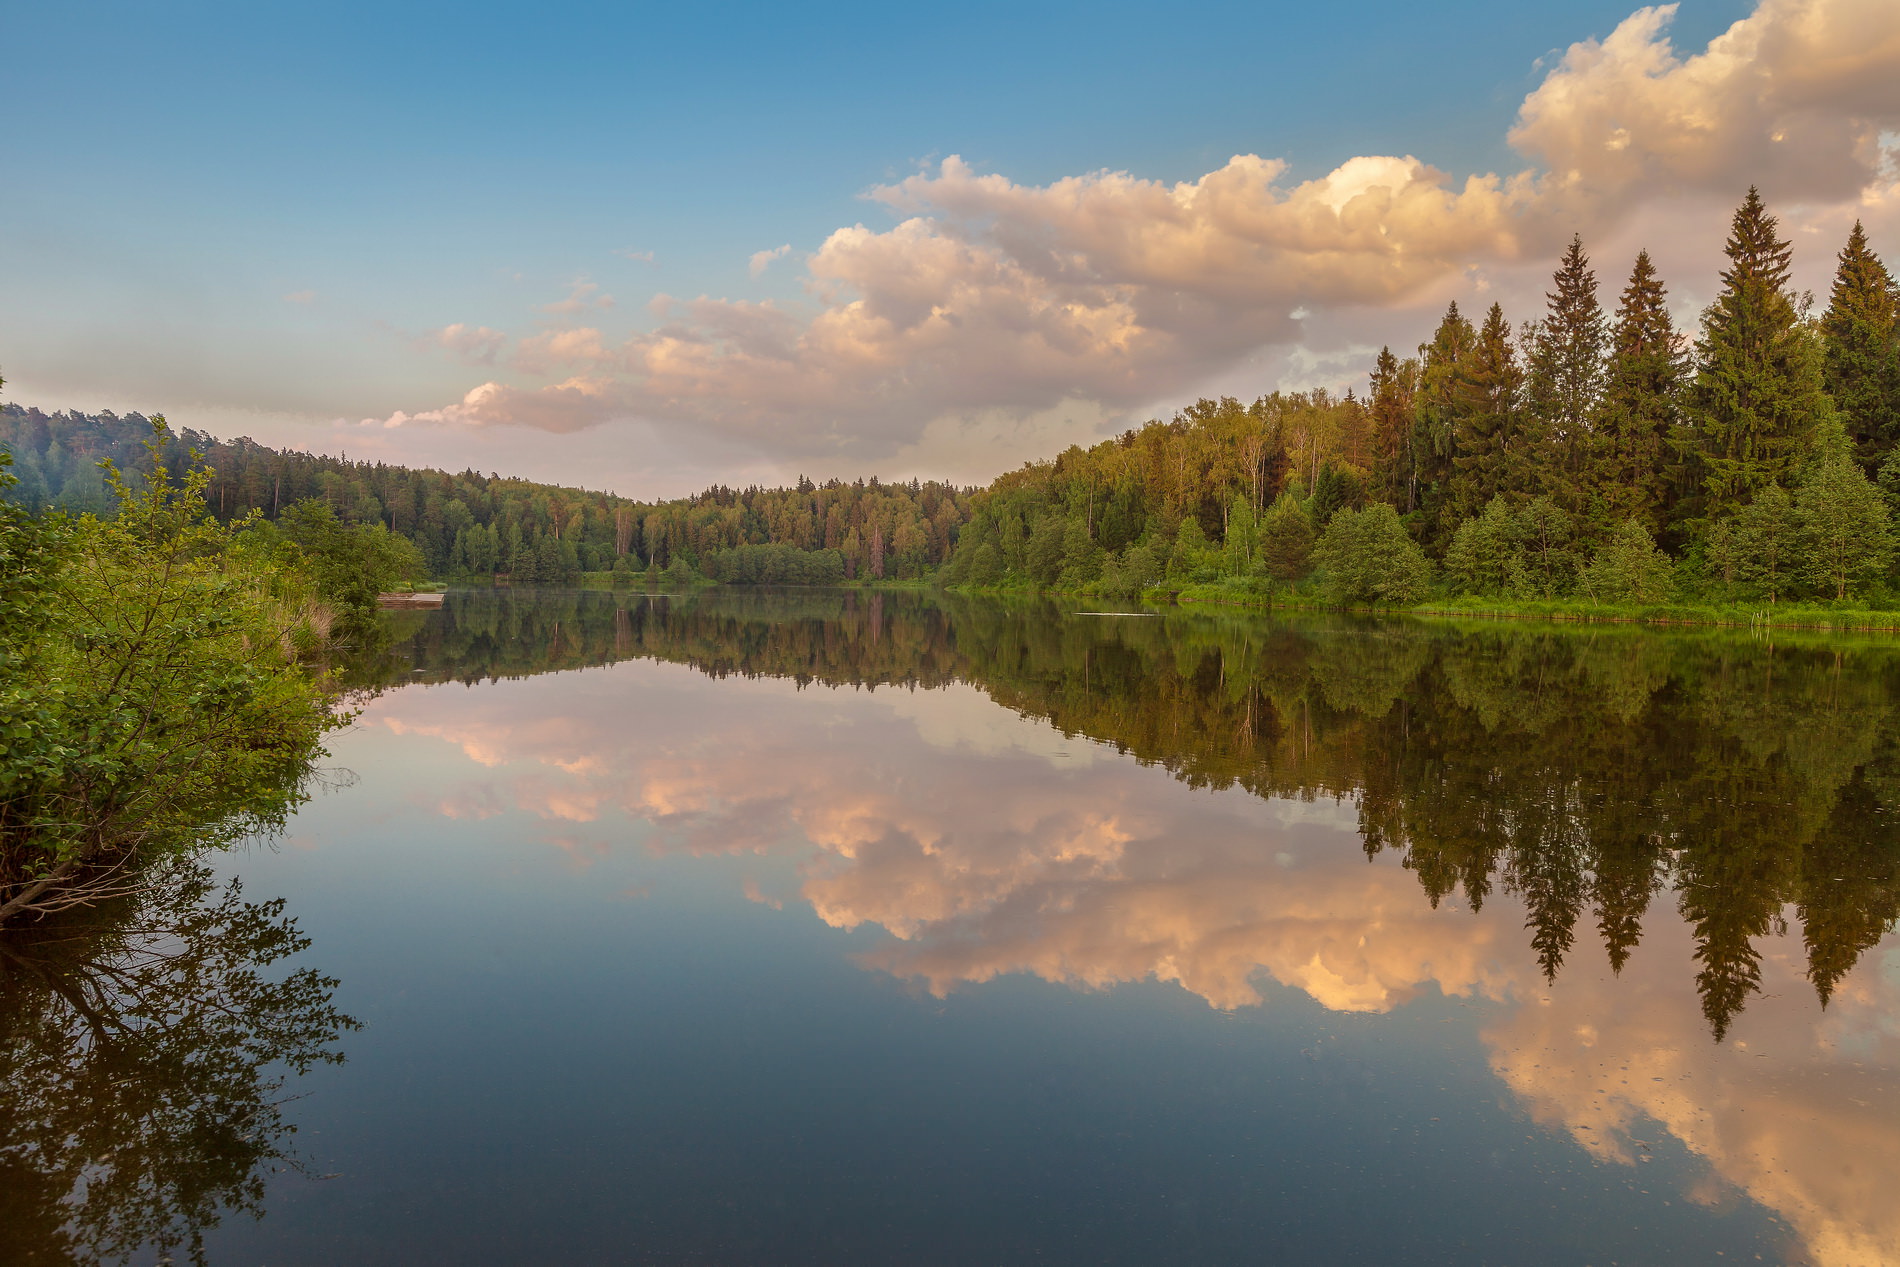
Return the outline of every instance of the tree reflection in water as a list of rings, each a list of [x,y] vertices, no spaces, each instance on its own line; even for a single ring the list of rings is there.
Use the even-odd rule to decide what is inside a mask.
[[[235,880],[222,887],[198,864],[180,863],[156,874],[140,897],[0,936],[0,1218],[9,1262],[77,1264],[117,1260],[142,1247],[203,1262],[202,1237],[227,1211],[259,1215],[269,1174],[303,1168],[289,1147],[296,1128],[283,1114],[285,1081],[321,1063],[342,1063],[335,1041],[358,1024],[331,1006],[336,981],[309,968],[267,971],[310,944],[276,902],[246,902]]]
[[[1075,619],[1050,601],[1006,602],[898,593],[716,591],[661,599],[587,592],[457,595],[446,610],[413,620],[390,658],[402,680],[488,680],[644,657],[687,663],[707,672],[857,685],[933,686],[968,681],[1011,710],[1114,747],[1195,787],[1240,787],[1261,796],[1351,801],[1367,855],[1397,852],[1433,906],[1458,894],[1476,911],[1499,889],[1524,901],[1530,942],[1545,977],[1555,979],[1587,923],[1615,969],[1624,966],[1659,895],[1668,893],[1696,936],[1697,988],[1710,1032],[1719,1040],[1760,984],[1760,940],[1793,912],[1805,940],[1808,979],[1822,1000],[1900,915],[1900,649],[1879,640],[1770,639],[1738,632],[1372,621],[1194,610],[1141,620]]]

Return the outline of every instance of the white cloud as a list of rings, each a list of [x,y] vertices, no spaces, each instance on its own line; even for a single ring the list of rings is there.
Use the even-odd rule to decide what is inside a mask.
[[[773,248],[754,252],[749,258],[749,273],[755,278],[761,276],[773,261],[784,257],[790,253],[791,248],[789,243]]]
[[[316,291],[307,289],[285,294],[282,298],[284,302],[297,305],[307,306],[313,303],[317,297]]]
[[[651,250],[638,250],[629,247],[614,249],[613,254],[632,261],[650,264],[655,263],[655,253]]]
[[[524,339],[513,369],[559,380],[549,387],[485,383],[455,405],[402,418],[572,428],[628,416],[681,423],[782,456],[825,455],[871,461],[912,450],[979,417],[1026,418],[1081,401],[1107,419],[1192,390],[1266,349],[1302,349],[1287,362],[1302,380],[1336,377],[1354,336],[1329,349],[1312,343],[1315,329],[1338,330],[1381,311],[1481,289],[1516,294],[1516,275],[1545,271],[1572,232],[1608,238],[1684,198],[1735,201],[1751,181],[1784,203],[1893,202],[1889,140],[1900,119],[1900,9],[1889,0],[1769,0],[1698,53],[1680,55],[1666,34],[1673,7],[1640,9],[1605,38],[1572,45],[1525,100],[1509,140],[1531,165],[1515,174],[1454,177],[1412,156],[1356,156],[1317,180],[1288,181],[1283,161],[1242,154],[1196,180],[1170,183],[1104,170],[1033,187],[952,158],[868,195],[899,218],[890,228],[840,227],[806,260],[806,307],[730,298],[655,299],[656,326],[621,338],[588,327]],[[585,279],[544,311],[567,317],[612,303]],[[789,252],[789,243],[751,257],[754,276]]]

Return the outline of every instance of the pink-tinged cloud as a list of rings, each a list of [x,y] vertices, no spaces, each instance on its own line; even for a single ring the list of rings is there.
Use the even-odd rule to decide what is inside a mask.
[[[523,339],[514,370],[557,380],[549,385],[483,384],[458,404],[393,419],[570,430],[616,419],[671,420],[777,453],[880,457],[914,446],[932,426],[1000,411],[1019,418],[1072,401],[1114,412],[1183,393],[1263,349],[1298,345],[1304,317],[1408,305],[1481,270],[1544,267],[1573,232],[1604,236],[1673,198],[1737,198],[1753,182],[1782,203],[1836,204],[1891,185],[1889,137],[1900,121],[1900,7],[1887,0],[1769,0],[1699,52],[1682,56],[1667,37],[1674,6],[1638,10],[1605,39],[1574,44],[1523,103],[1509,139],[1530,165],[1515,174],[1454,177],[1413,156],[1357,156],[1318,179],[1290,183],[1282,161],[1242,154],[1196,180],[1168,183],[1106,170],[1030,187],[954,158],[867,196],[901,218],[892,228],[840,227],[806,260],[807,305],[713,298],[656,301],[657,326],[620,338],[588,326]],[[604,302],[585,281],[546,312],[572,317]],[[755,276],[790,245],[753,256]]]

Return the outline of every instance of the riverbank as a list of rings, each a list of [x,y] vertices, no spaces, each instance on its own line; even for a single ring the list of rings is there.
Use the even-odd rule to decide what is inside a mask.
[[[1468,596],[1432,598],[1418,604],[1396,607],[1333,604],[1309,587],[1274,585],[1253,578],[1237,581],[1191,584],[1179,587],[1150,587],[1139,596],[1139,602],[1158,606],[1206,604],[1272,610],[1326,611],[1466,620],[1471,619],[1626,624],[1666,627],[1698,626],[1845,633],[1900,634],[1900,610],[1809,603],[1733,604],[1678,602],[1647,605],[1598,604],[1576,599],[1520,600]],[[1041,595],[1051,597],[1106,598],[1111,596],[1085,591],[1068,592],[1017,586],[956,586],[955,592],[996,595]],[[1115,596],[1119,602],[1133,596]]]

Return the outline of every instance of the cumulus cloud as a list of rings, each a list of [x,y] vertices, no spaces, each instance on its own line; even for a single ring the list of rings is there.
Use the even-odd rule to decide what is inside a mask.
[[[1691,57],[1680,56],[1666,34],[1677,5],[1640,9],[1604,40],[1576,43],[1523,105],[1509,139],[1518,150],[1544,164],[1555,183],[1588,187],[1607,200],[1684,187],[1731,193],[1754,182],[1775,198],[1802,200],[1850,200],[1877,179],[1882,160],[1881,134],[1900,120],[1900,13],[1889,0],[1767,0]]]
[[[313,303],[317,296],[315,291],[307,289],[285,294],[282,298],[284,302],[302,306],[307,306]]]
[[[651,250],[637,250],[631,247],[615,249],[612,253],[623,258],[636,262],[651,264],[655,262],[655,253]]]
[[[1281,160],[1241,154],[1198,179],[1171,183],[1108,170],[1027,186],[954,157],[866,196],[896,218],[888,228],[840,227],[806,261],[807,302],[795,308],[742,299],[665,300],[652,328],[621,337],[590,328],[524,341],[515,370],[558,380],[547,386],[482,385],[459,404],[405,418],[571,428],[625,416],[683,422],[784,455],[888,456],[996,411],[1020,417],[1079,401],[1111,415],[1189,391],[1263,349],[1299,346],[1307,319],[1407,305],[1502,270],[1548,264],[1572,232],[1611,233],[1643,207],[1686,194],[1734,198],[1752,181],[1780,200],[1842,201],[1894,182],[1882,137],[1900,123],[1900,13],[1889,0],[1768,0],[1702,50],[1683,56],[1667,36],[1674,6],[1638,10],[1605,38],[1573,44],[1523,102],[1509,140],[1529,164],[1519,172],[1455,177],[1414,156],[1356,156],[1316,179],[1293,181]],[[608,302],[583,281],[548,312],[569,317]],[[1302,367],[1308,376],[1340,372],[1314,351]],[[784,245],[751,257],[754,276],[790,249]],[[541,411],[532,397],[561,402]]]
[[[761,276],[772,262],[789,254],[791,249],[790,244],[783,244],[777,247],[755,252],[749,257],[749,273],[755,278]]]

